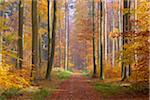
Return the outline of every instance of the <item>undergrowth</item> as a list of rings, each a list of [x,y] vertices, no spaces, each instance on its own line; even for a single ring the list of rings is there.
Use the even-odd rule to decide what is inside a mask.
[[[44,100],[46,96],[47,97],[49,95],[50,91],[46,88],[43,88],[38,91],[34,93],[33,92],[32,100]]]
[[[148,86],[144,86],[140,85],[131,84],[128,86],[122,86],[119,84],[101,83],[97,82],[93,84],[95,89],[96,90],[100,92],[103,96],[110,96],[120,94],[124,93],[122,94],[132,94],[130,95],[134,94],[138,94],[136,93],[141,94],[148,95],[149,91],[149,87]]]
[[[57,71],[57,75],[56,73],[58,79],[61,80],[65,80],[70,78],[72,74],[72,72],[68,71]]]
[[[96,83],[95,82],[94,87],[96,90],[101,92],[103,94],[101,95],[107,96],[117,94],[125,90],[124,89],[124,88],[118,85],[115,85],[103,83]]]
[[[5,90],[0,96],[0,100],[7,100],[5,99],[10,98],[19,94],[19,90],[21,89],[13,87],[12,88]]]

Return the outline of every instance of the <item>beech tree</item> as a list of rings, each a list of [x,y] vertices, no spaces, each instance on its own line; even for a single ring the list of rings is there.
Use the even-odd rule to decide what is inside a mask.
[[[56,0],[54,0],[53,3],[53,14],[52,29],[52,36],[51,40],[52,38],[51,46],[51,50],[50,47],[50,37],[48,39],[49,43],[48,41],[48,63],[46,75],[46,79],[51,80],[51,72],[54,61],[55,47],[55,41],[56,31],[55,33],[56,29],[56,7],[57,9],[56,4]],[[50,36],[50,33],[49,27],[50,23],[49,24],[50,19],[49,18],[50,17],[49,14],[50,15],[48,10],[48,32],[49,33],[48,36]],[[48,0],[48,8],[49,10],[50,1]]]
[[[66,40],[65,43],[65,70],[69,69],[68,68],[68,62],[69,48],[69,5],[68,7],[69,3],[69,0],[65,0],[65,34],[66,32],[65,37],[66,35],[65,40]]]
[[[93,48],[93,77],[96,77],[96,47],[95,43],[96,39],[95,30],[95,1],[93,0],[92,3],[92,20],[93,22],[92,29],[93,27],[92,31],[93,37],[92,35]]]
[[[19,22],[18,35],[18,55],[17,64],[17,68],[21,68],[20,69],[22,68],[23,60],[23,8],[24,10],[23,5],[23,1],[21,0],[19,0]]]
[[[37,74],[36,74],[38,71],[38,66],[39,68],[38,63],[38,42],[37,44],[38,38],[38,26],[37,11],[37,0],[32,0],[32,66],[31,73],[31,77],[33,77],[35,81],[37,78]]]
[[[127,9],[128,7],[128,12],[123,15],[123,31],[124,33],[129,32],[131,27],[130,26],[129,22],[130,18],[130,14],[129,16],[130,12],[130,0],[124,0],[124,9]],[[128,77],[127,72],[127,70],[130,75],[130,65],[126,65],[123,61],[122,66],[123,67],[122,70],[123,68],[122,73],[122,81],[126,79]],[[123,36],[123,45],[127,43],[128,43],[127,37],[126,39],[124,34]],[[123,49],[124,50],[125,50],[124,46]],[[124,57],[124,54],[123,55]]]
[[[99,10],[100,14],[99,25],[99,50],[100,48],[99,52],[99,56],[100,70],[100,79],[103,80],[104,78],[104,71],[103,58],[103,45],[102,40],[103,42],[102,37],[102,30],[103,26],[102,28],[103,24],[102,26],[103,22],[102,24],[103,16],[103,2],[101,1],[99,5],[100,7],[100,12]]]

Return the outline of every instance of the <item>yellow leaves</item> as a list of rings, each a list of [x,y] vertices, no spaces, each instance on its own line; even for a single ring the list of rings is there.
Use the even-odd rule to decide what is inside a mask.
[[[24,76],[28,75],[27,74],[27,71],[24,69],[20,70],[12,69],[13,67],[7,64],[3,63],[2,67],[1,65],[0,68],[0,87],[7,89],[12,87],[21,88],[26,87],[30,85],[29,82],[29,78]]]
[[[116,28],[114,28],[112,32],[109,33],[109,36],[113,39],[114,38],[118,38],[120,34],[118,29]]]
[[[68,66],[70,67],[74,67],[75,65],[74,64],[70,62]]]
[[[47,29],[41,28],[39,30],[40,35],[41,34],[43,34],[47,32]]]
[[[7,27],[3,24],[7,22],[7,21],[5,18],[1,17],[0,17],[0,21],[1,19],[0,24],[0,32],[7,29]]]
[[[40,4],[38,6],[40,15],[41,14],[43,14],[48,15],[46,14],[47,12],[47,0],[41,0],[37,3]]]
[[[140,31],[145,31],[149,30],[150,21],[150,17],[149,12],[150,8],[149,4],[150,6],[150,2],[149,2],[145,0],[140,0],[138,6],[138,7],[135,12],[136,13],[138,17],[137,16],[138,24]]]

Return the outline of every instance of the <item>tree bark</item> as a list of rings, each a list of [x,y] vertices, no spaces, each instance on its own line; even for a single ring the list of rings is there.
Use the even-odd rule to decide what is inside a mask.
[[[61,69],[62,65],[62,52],[61,48],[62,50],[61,45],[61,41],[62,43],[61,38],[61,31],[62,33],[61,28],[61,24],[60,13],[59,15],[59,65]]]
[[[115,65],[115,42],[116,44],[115,38],[113,38],[112,43],[112,67],[116,66]],[[113,23],[112,27],[113,25],[112,30],[116,29],[115,28],[115,14],[114,10],[115,10],[113,6],[112,17],[113,17],[112,20]],[[115,5],[114,2],[114,0],[112,5],[114,6]]]
[[[107,0],[105,0],[104,4],[105,2],[104,6],[105,10],[105,61],[107,61],[108,51],[108,39],[107,26]]]
[[[131,28],[129,23],[130,15],[129,17],[129,12],[123,15],[123,31],[124,33],[130,31]],[[128,75],[127,74],[127,68],[129,69],[128,70],[129,76],[131,74],[130,70],[131,72],[131,67],[129,64],[128,67],[124,63],[123,61],[122,63],[122,81],[126,79]],[[124,0],[124,9],[125,9],[129,8],[130,10],[130,0]],[[123,44],[122,45],[126,44],[128,42],[124,35],[123,36]],[[124,46],[123,49],[124,50],[125,50]],[[123,55],[124,57],[124,54]]]
[[[69,10],[67,2],[69,1],[65,0],[65,25],[66,37],[65,50],[65,70],[68,70],[68,53],[69,39]]]
[[[48,49],[49,47],[48,52],[48,63],[46,77],[47,80],[51,80],[51,72],[54,61],[55,49],[55,40],[56,32],[55,34],[56,24],[56,0],[54,0],[53,3],[53,13],[54,11],[53,15],[52,30],[52,38],[51,51],[50,48],[50,31],[49,27],[48,28],[48,34],[49,32],[48,39],[49,39],[48,42],[49,45],[47,46],[49,46]],[[50,21],[49,16],[50,18],[49,14],[50,15],[48,10],[48,22]],[[50,1],[48,0],[48,8],[49,10]],[[49,26],[50,26],[50,23],[48,23],[48,25]]]
[[[21,0],[19,0],[19,22],[18,35],[18,53],[17,64],[17,68],[20,69],[22,68],[23,60],[23,1]]]
[[[101,0],[100,5],[100,16],[99,25],[100,23],[99,28],[99,49],[100,49],[99,53],[99,57],[100,71],[100,79],[103,80],[104,78],[104,72],[103,59],[103,49],[102,36],[102,25],[103,15],[102,11],[103,13],[103,4]]]
[[[93,17],[92,15],[93,27],[92,31],[93,33],[92,41],[93,43],[93,77],[96,77],[96,48],[95,39],[96,41],[95,32],[95,1],[93,0],[92,7],[92,11]]]
[[[38,25],[37,20],[38,22],[37,17],[37,0],[32,0],[32,63],[31,76],[33,79],[34,80],[38,79],[37,78],[37,74],[36,74],[38,70],[38,55],[37,57],[38,53],[38,42],[37,44],[38,36]]]

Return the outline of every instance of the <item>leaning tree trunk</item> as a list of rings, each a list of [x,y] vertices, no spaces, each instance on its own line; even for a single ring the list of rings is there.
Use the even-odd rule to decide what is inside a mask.
[[[47,68],[46,79],[49,80],[51,79],[51,72],[54,61],[55,47],[55,40],[56,32],[55,34],[56,24],[56,0],[54,0],[53,3],[53,15],[52,30],[52,37],[51,50],[50,47],[50,28],[49,30],[50,23],[48,23],[48,33],[49,33],[48,38],[49,39],[48,42],[48,64]],[[49,14],[50,15],[48,10],[48,22],[50,21],[49,16],[50,18]],[[49,5],[50,5],[50,1],[48,0],[48,9],[50,8]]]
[[[18,35],[18,53],[17,64],[17,68],[20,69],[22,68],[23,60],[23,4],[22,0],[20,0],[19,3],[19,22]]]

